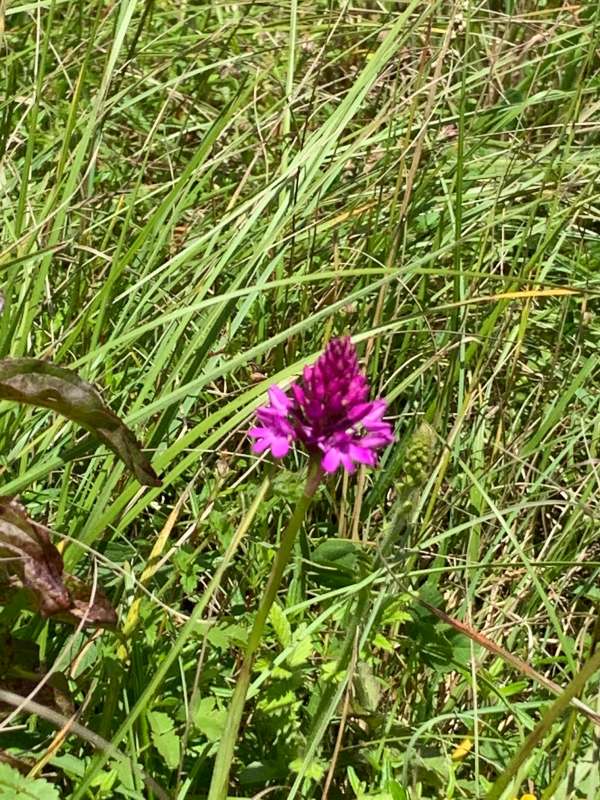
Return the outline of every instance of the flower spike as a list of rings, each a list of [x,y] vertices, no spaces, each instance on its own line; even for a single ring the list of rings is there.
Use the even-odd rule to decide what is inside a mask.
[[[368,400],[369,385],[359,366],[355,347],[349,338],[332,340],[314,365],[305,368],[300,383],[292,383],[290,397],[277,386],[271,386],[268,392],[270,404],[257,410],[258,425],[250,429],[249,435],[256,439],[252,450],[259,454],[269,449],[274,457],[280,458],[288,454],[294,440],[300,441],[311,455],[321,454],[321,468],[331,474],[341,466],[351,474],[359,463],[372,467],[377,465],[377,451],[394,442],[392,426],[382,418],[388,408],[384,399]]]

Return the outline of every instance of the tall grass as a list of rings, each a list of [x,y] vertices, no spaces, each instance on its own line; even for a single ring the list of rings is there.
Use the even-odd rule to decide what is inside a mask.
[[[91,380],[148,445],[163,487],[142,490],[105,449],[95,449],[70,423],[24,407],[0,405],[0,493],[19,496],[53,531],[69,569],[100,577],[128,630],[124,642],[110,632],[78,634],[7,604],[0,619],[17,652],[30,648],[29,669],[36,678],[56,665],[79,722],[111,745],[97,752],[75,732],[60,740],[46,720],[25,714],[0,734],[0,747],[56,784],[64,798],[152,796],[141,775],[149,775],[176,800],[204,797],[252,615],[303,476],[277,467],[265,484],[266,466],[251,454],[245,431],[269,384],[289,382],[333,334],[352,333],[376,390],[390,400],[398,438],[377,471],[330,481],[316,500],[257,661],[230,787],[230,796],[444,798],[485,797],[554,700],[548,690],[414,603],[413,592],[497,643],[564,689],[598,647],[598,623],[599,271],[598,5],[510,0],[477,3],[345,2],[234,3],[18,0],[0,6],[4,92],[0,112],[0,280],[5,303],[0,319],[1,354],[49,358]],[[515,773],[503,797],[574,798],[597,797],[598,727],[576,709],[555,718]],[[385,566],[370,558],[405,476],[404,446],[423,419],[438,432],[437,455],[407,530]],[[332,573],[313,560],[319,542],[338,536],[360,544],[357,563]],[[340,663],[346,632],[360,602],[369,606],[354,645]],[[581,699],[597,709],[598,679],[590,677]],[[14,680],[14,664],[2,665],[3,681]],[[114,760],[115,746],[131,761]],[[55,696],[35,698],[53,708]]]

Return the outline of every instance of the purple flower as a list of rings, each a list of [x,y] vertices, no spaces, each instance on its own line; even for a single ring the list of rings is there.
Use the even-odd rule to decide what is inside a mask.
[[[304,369],[301,382],[292,384],[292,397],[287,396],[278,386],[272,386],[268,391],[270,404],[258,409],[257,418],[261,424],[251,429],[248,434],[256,439],[252,449],[258,454],[270,448],[273,457],[283,457],[288,453],[292,442],[296,439],[303,443],[311,454],[322,453],[321,466],[327,472],[335,472],[340,465],[349,472],[353,472],[357,463],[375,467],[377,461],[376,451],[395,441],[391,425],[382,419],[388,404],[383,400],[368,401],[369,387],[366,377],[360,371],[355,348],[349,338],[332,340],[315,364]]]
[[[263,425],[255,426],[249,430],[249,435],[257,439],[253,446],[254,452],[261,453],[269,448],[273,456],[280,458],[286,455],[289,451],[291,442],[296,438],[296,432],[287,417],[294,404],[278,386],[272,385],[268,391],[270,405],[262,407],[257,410],[257,419]]]

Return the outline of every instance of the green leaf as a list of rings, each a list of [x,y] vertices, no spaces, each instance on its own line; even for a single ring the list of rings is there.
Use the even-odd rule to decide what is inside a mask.
[[[225,726],[226,716],[226,710],[215,709],[215,700],[211,697],[205,697],[200,699],[196,708],[193,712],[193,721],[196,728],[204,734],[209,741],[214,742],[220,739]]]
[[[354,582],[359,578],[358,567],[360,560],[364,555],[361,549],[352,541],[333,537],[325,540],[316,547],[311,556],[311,571],[319,584],[329,587],[338,588]]]
[[[221,626],[211,625],[207,631],[207,639],[214,647],[223,650],[227,649],[233,645],[237,645],[244,644],[246,640],[247,632],[242,626],[235,624],[230,624],[222,627]]]
[[[408,609],[414,605],[414,601],[410,595],[404,594],[392,598],[386,606],[382,615],[382,625],[390,625],[394,623],[402,623],[412,620],[412,615]]]
[[[285,648],[290,644],[292,636],[291,627],[283,610],[275,601],[269,615],[269,619],[282,647]]]
[[[370,666],[365,662],[359,662],[354,679],[354,686],[356,693],[357,700],[363,710],[370,713],[377,710],[382,694],[382,685],[380,680],[374,675]]]
[[[261,698],[257,704],[257,708],[261,711],[267,714],[277,711],[283,708],[288,708],[293,707],[297,700],[296,696],[293,690],[285,687],[285,685],[275,685],[270,688]]]
[[[378,648],[384,650],[385,652],[392,653],[394,652],[394,646],[382,633],[378,632],[373,638],[373,645]]]
[[[403,786],[394,780],[390,780],[387,784],[387,788],[393,800],[409,800],[408,794]]]
[[[169,769],[175,769],[179,764],[181,748],[179,737],[176,732],[174,723],[170,716],[163,712],[154,711],[147,714],[151,729],[153,744],[164,760]]]
[[[140,483],[150,486],[160,486],[160,482],[149,462],[143,454],[134,435],[116,415],[107,407],[98,391],[90,384],[81,379],[76,373],[41,360],[28,358],[8,359],[0,360],[0,399],[18,402],[50,409],[81,425],[112,450],[134,474]]]
[[[287,665],[292,668],[298,667],[306,663],[312,654],[314,649],[310,636],[304,636],[296,645],[286,660]]]
[[[312,759],[304,769],[304,776],[315,781],[321,781],[326,772],[327,766],[325,763],[316,759]],[[289,765],[290,770],[295,773],[299,773],[303,767],[303,760],[299,758],[291,762]]]
[[[8,764],[0,763],[0,800],[60,800],[60,796],[54,785],[43,779],[37,779],[33,780],[24,776]]]

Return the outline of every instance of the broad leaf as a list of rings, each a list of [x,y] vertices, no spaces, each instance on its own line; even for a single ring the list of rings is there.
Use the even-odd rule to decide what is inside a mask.
[[[176,732],[173,720],[165,713],[157,711],[148,712],[148,720],[150,724],[152,735],[152,740],[157,750],[164,759],[169,769],[174,769],[178,766],[180,757],[180,739]]]
[[[78,625],[83,620],[87,625],[108,627],[116,624],[117,618],[114,610],[100,588],[89,586],[74,576],[64,573],[62,557],[50,540],[46,529],[29,518],[24,507],[14,499],[0,497],[0,579],[1,595],[16,589],[25,589],[35,609],[43,616],[57,615]]]
[[[0,800],[60,800],[60,795],[55,787],[47,781],[42,779],[32,779],[24,776],[11,766],[5,763],[0,763]]]
[[[213,697],[206,697],[199,700],[196,707],[193,711],[193,721],[196,728],[204,734],[209,741],[214,742],[219,741],[225,728],[226,716],[226,711],[217,708]]]
[[[314,647],[310,636],[307,635],[300,639],[286,660],[286,664],[293,669],[301,666],[308,662],[314,650]]]
[[[292,635],[290,624],[282,608],[278,604],[277,602],[274,602],[269,615],[269,619],[282,647],[286,648],[291,641]]]
[[[134,435],[116,415],[107,407],[98,391],[71,371],[41,360],[29,358],[10,359],[0,360],[0,399],[13,401],[50,409],[81,425],[112,450],[134,474],[140,483],[151,486],[160,486],[160,481],[143,453]]]
[[[23,507],[18,502],[5,498],[0,498],[0,554],[2,569],[11,576],[16,577],[22,586],[30,590],[42,615],[47,616],[69,608],[71,603],[70,595],[62,580],[63,566],[62,558],[50,541],[45,529],[29,519]]]
[[[331,537],[317,545],[312,553],[310,567],[311,577],[320,585],[337,588],[348,585],[356,581],[360,576],[359,566],[364,554],[359,546],[350,540]]]

